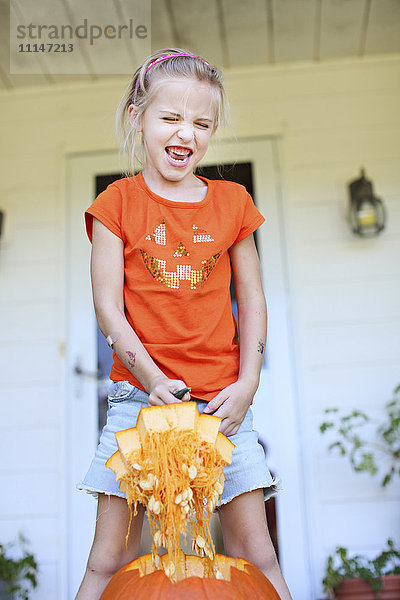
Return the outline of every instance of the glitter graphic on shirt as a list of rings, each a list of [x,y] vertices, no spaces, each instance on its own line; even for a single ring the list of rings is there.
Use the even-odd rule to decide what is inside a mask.
[[[190,252],[187,249],[183,242],[180,242],[173,256],[177,258],[178,257],[188,257],[190,256]]]
[[[145,239],[149,241],[153,240],[157,245],[161,245],[165,246],[166,244],[166,228],[164,218],[161,223],[155,229],[152,234],[146,235]]]
[[[214,238],[203,229],[200,228],[194,224],[193,225],[193,242],[196,243],[207,242],[211,242],[215,241]]]
[[[140,250],[144,263],[151,274],[156,281],[172,289],[179,289],[180,285],[180,281],[190,281],[190,289],[194,290],[203,285],[210,275],[222,253],[221,251],[209,258],[201,261],[201,269],[194,269],[189,265],[177,265],[176,270],[172,272],[166,270],[166,260],[155,258],[143,250]]]

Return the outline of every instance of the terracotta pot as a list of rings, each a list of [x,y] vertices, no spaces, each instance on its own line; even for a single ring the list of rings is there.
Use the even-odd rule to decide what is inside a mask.
[[[377,600],[377,599],[370,585],[359,578],[355,578],[353,579],[345,579],[335,590],[335,596],[336,600]],[[379,597],[378,595],[379,600],[400,600],[400,575],[388,575],[383,577],[384,584]]]

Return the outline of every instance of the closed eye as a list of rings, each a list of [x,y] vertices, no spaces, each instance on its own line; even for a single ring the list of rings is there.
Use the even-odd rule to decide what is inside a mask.
[[[170,123],[174,123],[179,121],[179,117],[167,116],[166,117],[162,117],[162,120],[165,122]],[[204,122],[197,122],[196,121],[195,126],[204,130],[209,129],[209,124]]]

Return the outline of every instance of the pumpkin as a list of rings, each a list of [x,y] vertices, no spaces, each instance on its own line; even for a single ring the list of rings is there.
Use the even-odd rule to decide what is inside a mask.
[[[147,600],[154,598],[161,600],[211,600],[215,598],[222,600],[279,600],[279,596],[273,586],[260,570],[250,563],[240,558],[236,559],[220,555],[215,555],[214,564],[215,578],[205,577],[204,566],[204,559],[197,556],[190,556],[180,552],[178,558],[178,575],[176,583],[172,583],[163,570],[155,569],[150,554],[138,558],[120,569],[109,582],[102,595],[100,600]],[[161,559],[162,566],[170,563],[169,555],[163,555]]]
[[[152,554],[155,566],[159,565],[158,548],[165,547],[172,558],[166,572],[173,581],[180,534],[191,533],[193,538],[192,548],[198,555],[207,557],[211,562],[215,553],[210,531],[210,517],[223,490],[224,477],[223,467],[231,461],[234,446],[219,430],[221,419],[212,415],[200,415],[195,401],[141,408],[136,427],[116,433],[116,437],[119,450],[107,461],[106,466],[114,470],[121,489],[126,493],[128,504],[135,515],[138,501],[146,506],[153,540]],[[211,573],[211,563],[208,567]]]

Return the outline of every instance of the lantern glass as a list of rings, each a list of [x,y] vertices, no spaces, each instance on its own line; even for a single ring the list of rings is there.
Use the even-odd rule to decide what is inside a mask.
[[[376,227],[377,223],[377,212],[373,203],[369,199],[365,199],[359,204],[356,214],[356,218],[359,226],[363,228],[368,227]]]

